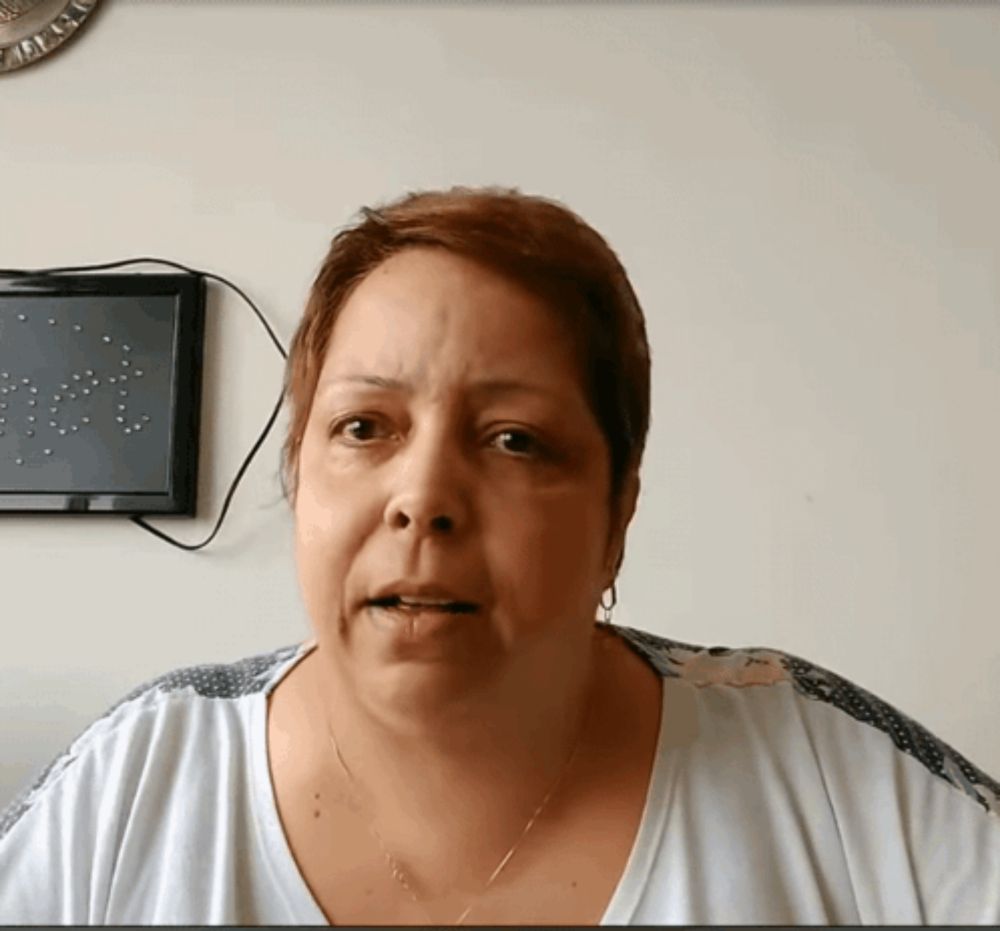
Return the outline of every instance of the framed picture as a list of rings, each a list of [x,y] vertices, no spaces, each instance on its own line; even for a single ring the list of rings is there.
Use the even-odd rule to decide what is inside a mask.
[[[90,513],[94,512],[195,514],[204,330],[204,278],[183,274],[75,274],[0,277],[0,511]]]

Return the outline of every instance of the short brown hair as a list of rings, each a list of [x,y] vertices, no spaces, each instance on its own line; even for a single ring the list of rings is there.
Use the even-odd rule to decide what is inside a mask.
[[[361,220],[337,232],[318,274],[290,349],[284,391],[292,413],[283,450],[282,475],[285,490],[296,491],[299,452],[318,378],[337,316],[355,286],[379,264],[402,249],[415,246],[439,246],[479,262],[511,277],[547,302],[565,320],[578,345],[589,403],[610,449],[611,501],[618,501],[628,472],[639,468],[649,423],[650,355],[642,310],[621,263],[602,237],[573,212],[553,200],[524,194],[515,189],[454,187],[446,191],[413,192],[380,207],[360,209]]]

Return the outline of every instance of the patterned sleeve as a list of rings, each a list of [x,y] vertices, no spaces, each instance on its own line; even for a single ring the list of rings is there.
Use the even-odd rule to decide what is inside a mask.
[[[76,751],[79,742],[53,762],[33,786],[10,804],[0,817],[0,922],[6,925],[25,924],[91,924],[96,918],[92,906],[92,885],[95,878],[95,853],[100,815],[99,776],[91,755]]]
[[[1000,925],[1000,784],[920,724],[881,699],[840,676],[801,659],[782,654],[782,661],[801,700],[821,708],[814,731],[831,797],[834,801],[856,896],[864,923],[895,924],[915,913],[922,925]]]

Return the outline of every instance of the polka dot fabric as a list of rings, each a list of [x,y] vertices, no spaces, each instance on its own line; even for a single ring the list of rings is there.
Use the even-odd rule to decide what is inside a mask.
[[[794,686],[807,697],[829,703],[857,720],[877,728],[889,736],[897,748],[917,759],[932,772],[969,795],[988,811],[1000,816],[1000,784],[981,771],[960,754],[914,721],[871,693],[828,671],[796,657],[784,655],[781,660],[791,676]]]
[[[806,698],[828,704],[887,735],[898,749],[921,762],[929,771],[971,797],[989,812],[1000,816],[1000,785],[933,734],[871,693],[829,671],[790,654],[763,648],[706,647],[670,640],[640,629],[597,623],[615,632],[664,677],[681,679],[699,687],[767,687],[785,681]],[[97,720],[102,720],[124,705],[154,691],[171,692],[188,689],[206,700],[231,700],[265,690],[276,669],[304,647],[295,645],[233,663],[192,666],[166,673],[134,689]],[[38,791],[72,761],[72,746],[48,766],[32,787],[0,814],[0,835],[1,839],[30,807]]]
[[[237,698],[261,691],[268,685],[275,669],[297,652],[302,646],[288,646],[272,652],[253,656],[231,664],[211,664],[188,667],[166,673],[137,687],[110,708],[94,722],[101,721],[126,704],[153,691],[172,692],[190,688],[203,698],[221,700]],[[0,840],[30,808],[37,794],[46,783],[73,761],[72,744],[44,770],[33,785],[0,814]]]
[[[191,687],[200,696],[211,699],[234,699],[261,691],[267,686],[274,669],[299,650],[300,646],[289,646],[269,653],[253,656],[231,664],[211,664],[188,667],[166,673],[136,688],[108,711],[105,716],[111,713],[118,707],[152,690],[171,692]]]
[[[858,721],[878,729],[887,735],[898,749],[920,761],[929,771],[970,796],[987,811],[1000,816],[1000,784],[984,773],[959,753],[914,721],[871,693],[836,674],[797,657],[778,651],[759,648],[732,649],[723,647],[702,647],[670,640],[639,630],[617,626],[618,631],[664,676],[680,678],[699,686],[715,685],[726,686],[767,685],[786,680],[804,697],[832,705]]]

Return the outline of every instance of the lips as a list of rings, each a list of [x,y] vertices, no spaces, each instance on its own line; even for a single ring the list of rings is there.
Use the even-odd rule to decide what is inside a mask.
[[[417,611],[422,610],[444,611],[452,613],[472,613],[478,609],[478,603],[464,594],[440,585],[428,584],[417,585],[400,580],[384,586],[364,603],[369,606]]]
[[[417,611],[425,610],[442,611],[459,614],[474,612],[477,608],[476,603],[459,600],[420,598],[396,595],[391,595],[369,600],[367,604],[371,606],[394,609]]]

